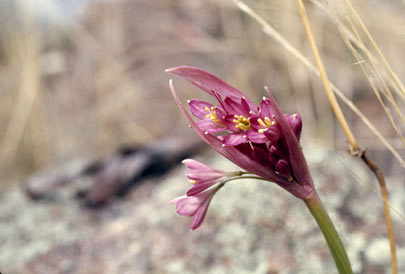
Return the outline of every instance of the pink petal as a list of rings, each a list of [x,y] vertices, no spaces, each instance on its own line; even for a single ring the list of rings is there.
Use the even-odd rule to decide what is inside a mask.
[[[204,202],[192,218],[192,220],[190,224],[190,229],[193,230],[197,229],[202,223],[204,220],[210,203],[212,198],[212,195],[210,198],[204,201]]]
[[[231,86],[221,79],[210,73],[204,70],[198,68],[187,66],[180,66],[167,69],[166,72],[183,78],[189,81],[196,86],[210,94],[214,96],[212,90],[214,90],[223,97],[229,97],[237,101],[245,95],[237,89]],[[246,98],[246,101],[249,105],[251,109],[256,109],[257,106],[253,103],[250,99]]]
[[[243,115],[246,116],[246,114],[242,112],[244,112],[244,111],[239,103],[228,97],[224,100],[225,105],[224,107],[227,112],[231,114]]]
[[[241,100],[241,105],[240,103],[241,108],[243,111],[243,113],[247,116],[245,117],[250,116],[250,111],[254,111],[258,110],[256,109],[251,110],[249,105],[246,100],[246,97],[242,97]]]
[[[211,167],[195,160],[191,159],[187,159],[182,161],[182,163],[186,165],[186,166],[189,170],[186,173],[186,175],[189,179],[194,180],[198,182],[203,182],[211,180],[216,180],[226,175],[224,171],[217,169]]]
[[[207,102],[198,100],[191,100],[189,103],[189,107],[192,114],[200,119],[206,119],[206,115],[210,113],[208,112],[207,112],[206,108],[211,109],[211,108],[213,105]]]
[[[182,199],[187,198],[187,196],[185,195],[177,197],[176,197],[169,201],[169,203],[174,204],[178,204],[176,203]]]
[[[226,126],[222,126],[216,123],[211,120],[205,119],[207,120],[202,120],[196,121],[196,124],[203,130],[210,133],[215,133],[223,131],[226,129]]]
[[[245,143],[247,142],[247,138],[244,132],[239,132],[241,133],[232,133],[225,136],[223,140],[223,144],[226,146],[236,146],[240,144]]]
[[[268,99],[263,98],[263,100],[261,102],[260,108],[262,117],[267,117],[271,119],[272,119],[272,115],[271,104]]]
[[[280,128],[278,124],[275,124],[271,126],[265,131],[264,130],[264,134],[270,141],[274,142],[276,142],[282,137],[282,133]]]
[[[195,185],[190,189],[188,190],[186,194],[189,196],[191,196],[196,195],[210,187],[217,183],[216,179],[211,181],[208,181],[203,183],[199,183]]]
[[[263,129],[263,126],[258,123],[258,119],[261,117],[257,117],[257,116],[255,117],[251,117],[250,120],[251,125],[253,129],[260,130],[258,129]]]
[[[268,140],[266,136],[262,133],[260,133],[256,131],[252,130],[248,130],[246,133],[247,139],[253,143],[266,143]]]
[[[189,169],[196,169],[205,170],[209,170],[214,169],[209,166],[201,162],[197,161],[193,159],[185,159],[181,162]]]
[[[241,131],[237,128],[236,127],[236,123],[232,122],[235,120],[234,114],[229,114],[224,117],[224,122],[228,130],[229,129],[231,131],[236,132]]]
[[[186,216],[191,216],[195,214],[203,202],[203,200],[196,196],[186,196],[186,198],[181,199],[177,201],[176,206],[176,211],[179,215]]]
[[[279,160],[275,166],[276,171],[280,173],[279,174],[287,178],[289,178],[291,175],[291,169],[287,161],[286,161],[282,159],[280,160]]]

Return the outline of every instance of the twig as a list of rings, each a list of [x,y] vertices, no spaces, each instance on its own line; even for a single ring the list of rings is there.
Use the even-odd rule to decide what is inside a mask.
[[[388,192],[383,173],[381,171],[376,163],[370,159],[366,153],[366,151],[362,151],[359,156],[368,167],[370,168],[377,178],[379,184],[382,197],[383,201],[385,220],[386,222],[387,232],[389,239],[390,244],[391,260],[392,273],[397,274],[398,270],[396,254],[396,250],[394,234],[393,230],[392,221],[390,213],[389,201],[388,196]]]

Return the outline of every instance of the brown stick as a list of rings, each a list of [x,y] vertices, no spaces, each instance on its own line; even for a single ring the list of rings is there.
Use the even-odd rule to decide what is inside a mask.
[[[365,150],[363,150],[360,154],[356,155],[354,154],[352,155],[360,157],[363,161],[370,169],[374,173],[377,178],[380,188],[381,194],[383,199],[384,213],[386,224],[388,237],[389,237],[391,256],[391,265],[393,274],[397,274],[398,272],[395,243],[394,234],[390,212],[388,198],[388,193],[383,173],[381,171],[377,165],[374,161],[370,159]]]

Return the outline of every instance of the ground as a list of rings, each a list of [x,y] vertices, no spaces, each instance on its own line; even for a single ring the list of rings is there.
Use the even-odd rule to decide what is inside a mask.
[[[46,199],[35,202],[27,197],[20,187],[13,187],[3,194],[0,201],[0,271],[4,274],[64,273],[68,274],[115,273],[243,273],[272,274],[337,273],[325,241],[303,202],[273,184],[256,181],[237,181],[230,183],[219,192],[212,202],[206,220],[200,228],[194,231],[188,230],[189,218],[176,215],[173,205],[167,202],[175,196],[182,195],[189,186],[184,176],[185,167],[179,166],[164,176],[150,179],[135,187],[125,196],[114,200],[104,207],[93,209],[85,207],[77,197],[77,191],[86,185],[86,178],[79,179],[59,189]],[[305,150],[318,191],[338,230],[346,247],[355,272],[371,274],[390,273],[389,258],[389,246],[386,237],[381,199],[369,186],[376,187],[374,181],[360,161],[344,153],[336,153],[325,149],[309,147]],[[404,217],[393,211],[394,226],[397,238],[400,273],[405,273],[405,236],[399,232],[405,229]],[[404,214],[405,205],[400,193],[403,189],[403,182],[389,177],[392,208]],[[224,159],[209,153],[204,153],[197,158],[216,167],[231,170],[236,169]]]

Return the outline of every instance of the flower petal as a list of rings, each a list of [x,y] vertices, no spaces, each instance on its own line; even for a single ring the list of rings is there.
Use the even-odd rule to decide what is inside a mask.
[[[239,103],[232,99],[228,97],[226,99],[225,97],[224,103],[225,103],[224,107],[227,112],[231,114],[243,115],[245,116],[247,115],[243,113],[244,111]]]
[[[213,108],[213,105],[207,102],[198,100],[192,100],[190,101],[189,102],[189,107],[192,114],[200,119],[206,119],[206,115],[210,113],[206,110],[206,108],[211,109],[212,106]]]
[[[176,204],[176,211],[179,215],[186,216],[191,216],[195,214],[200,206],[202,202],[198,197],[194,196],[186,196],[188,197],[179,200]]]
[[[198,183],[193,186],[192,188],[187,191],[186,195],[189,196],[193,196],[198,194],[203,191],[212,186],[218,182],[217,180],[210,180],[212,181],[207,181],[202,183]]]
[[[220,132],[225,130],[227,128],[224,126],[222,126],[216,123],[211,120],[198,120],[200,121],[196,121],[196,124],[203,130],[210,133],[215,133]]]
[[[290,178],[291,176],[291,169],[287,161],[286,161],[282,159],[278,161],[275,166],[276,171],[280,173],[279,174],[287,178]]]
[[[204,220],[210,203],[212,198],[212,195],[210,198],[204,201],[204,202],[199,208],[195,214],[192,218],[192,220],[190,224],[190,229],[193,230],[197,229],[202,223]]]
[[[271,126],[265,131],[264,130],[264,134],[270,141],[274,142],[276,142],[282,137],[282,133],[280,128],[278,124],[275,124]]]
[[[266,136],[262,133],[260,133],[256,131],[252,130],[248,130],[246,133],[247,139],[253,143],[266,143],[268,140]]]
[[[223,144],[226,146],[236,146],[240,144],[248,142],[247,141],[247,137],[244,132],[239,132],[241,133],[232,133],[225,136],[223,140]]]
[[[187,80],[196,86],[210,94],[214,96],[213,91],[214,90],[223,97],[227,97],[231,98],[236,101],[245,96],[244,94],[237,89],[231,86],[221,79],[210,73],[206,71],[199,68],[187,66],[180,66],[167,69],[166,72],[183,78]],[[251,109],[255,109],[258,107],[251,100],[245,97],[246,102],[248,103]]]

